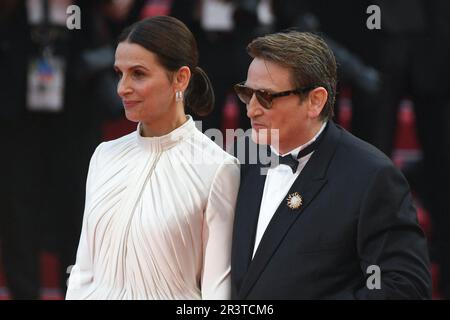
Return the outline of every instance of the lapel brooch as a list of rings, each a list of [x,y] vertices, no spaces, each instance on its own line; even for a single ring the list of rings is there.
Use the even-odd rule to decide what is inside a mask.
[[[298,192],[294,192],[294,193],[289,194],[287,198],[287,204],[289,208],[293,210],[298,209],[300,208],[303,202],[303,200],[299,193]]]

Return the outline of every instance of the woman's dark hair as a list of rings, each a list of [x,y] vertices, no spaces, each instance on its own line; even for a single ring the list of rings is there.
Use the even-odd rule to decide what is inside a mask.
[[[191,73],[191,77],[184,99],[185,105],[198,115],[204,116],[210,113],[214,106],[214,93],[211,82],[206,74],[198,65],[198,52],[196,40],[193,35],[184,23],[173,17],[165,16],[157,16],[139,21],[128,27],[121,33],[118,39],[118,43],[125,42],[137,44],[145,48],[156,55],[159,62],[170,72],[174,72],[185,66],[189,67]]]

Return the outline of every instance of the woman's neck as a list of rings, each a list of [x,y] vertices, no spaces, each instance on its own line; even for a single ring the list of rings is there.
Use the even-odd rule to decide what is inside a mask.
[[[168,134],[185,123],[188,120],[184,112],[182,112],[175,117],[171,119],[167,120],[168,119],[162,119],[157,121],[153,121],[150,123],[146,122],[142,122],[141,127],[141,135],[144,137],[155,137],[162,136]]]

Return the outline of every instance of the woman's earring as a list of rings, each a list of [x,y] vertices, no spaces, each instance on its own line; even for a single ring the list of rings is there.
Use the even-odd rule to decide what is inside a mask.
[[[176,101],[182,101],[183,99],[183,92],[181,91],[177,91],[176,94]]]

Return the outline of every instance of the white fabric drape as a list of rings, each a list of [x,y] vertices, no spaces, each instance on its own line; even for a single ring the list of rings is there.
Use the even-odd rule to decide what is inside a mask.
[[[71,272],[66,299],[228,299],[230,294],[230,264],[231,236],[235,204],[239,183],[239,168],[237,160],[226,153],[196,128],[190,116],[187,122],[167,135],[161,137],[145,138],[139,134],[140,129],[119,139],[101,144],[96,150],[91,160],[87,183],[85,212],[76,263]]]

